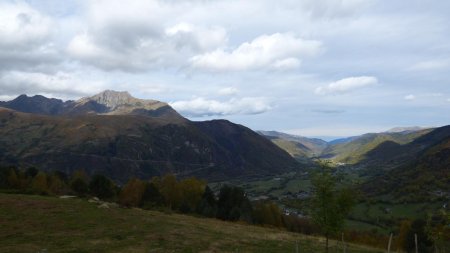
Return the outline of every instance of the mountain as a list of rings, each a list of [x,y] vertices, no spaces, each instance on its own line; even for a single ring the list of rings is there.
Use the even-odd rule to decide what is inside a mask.
[[[412,200],[419,201],[442,197],[450,201],[450,126],[445,126],[432,130],[409,143],[401,145],[396,143],[388,142],[383,143],[368,153],[366,158],[363,162],[373,172],[377,172],[362,188],[367,194],[377,196],[388,194],[393,194],[399,201],[406,200]]]
[[[224,120],[200,122],[192,122],[182,117],[167,104],[152,100],[141,100],[133,98],[127,93],[105,91],[95,96],[74,101],[65,102],[44,98],[38,98],[46,103],[54,102],[51,107],[40,106],[35,97],[23,97],[13,103],[6,102],[8,107],[14,106],[15,110],[0,107],[0,163],[5,165],[34,166],[44,170],[60,170],[69,174],[78,169],[85,169],[89,174],[102,173],[123,183],[131,177],[148,178],[152,176],[171,172],[183,177],[196,176],[212,181],[243,177],[257,177],[282,173],[298,169],[299,165],[290,155],[265,138],[245,127]],[[24,104],[37,104],[33,113],[20,112]]]
[[[183,118],[166,103],[155,100],[147,100],[134,98],[129,93],[124,91],[120,92],[111,90],[107,90],[91,97],[86,97],[76,101],[70,101],[64,102],[58,99],[48,98],[38,95],[30,97],[22,95],[12,101],[4,102],[0,102],[0,106],[21,112],[54,116],[59,115],[83,115],[87,114],[106,115],[144,115],[154,117],[168,117],[179,120]]]
[[[426,128],[415,126],[413,127],[395,127],[390,129],[385,132],[387,133],[409,133],[418,131],[426,129]]]
[[[62,114],[65,109],[71,102],[64,102],[58,99],[50,99],[40,95],[32,96],[34,97],[29,97],[26,95],[21,95],[15,99],[11,101],[3,102],[0,101],[0,107],[3,107],[22,112],[38,114],[51,115],[55,115]]]
[[[374,133],[370,133],[355,137],[352,137],[341,140],[334,141],[322,152],[321,156],[322,158],[331,159],[338,162],[349,164],[356,164],[365,159],[368,153],[376,148],[381,144],[388,141],[398,144],[406,144],[431,131],[431,129],[422,129],[424,130],[412,131],[392,132]]]
[[[311,158],[320,155],[324,149],[328,146],[327,142],[320,139],[314,138],[309,138],[300,136],[292,135],[280,132],[274,131],[258,131],[258,133],[264,136],[270,140],[278,146],[288,152],[292,156],[301,161],[307,161]]]
[[[348,137],[335,139],[328,142],[329,145],[343,144],[348,143],[360,137],[361,136],[351,136],[353,137]]]

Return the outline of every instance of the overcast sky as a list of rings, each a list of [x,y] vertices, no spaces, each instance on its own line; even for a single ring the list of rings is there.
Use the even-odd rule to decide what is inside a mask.
[[[276,130],[308,136],[347,136],[381,131],[398,126],[442,126],[450,123],[450,0],[276,0],[154,0],[56,1],[48,0],[10,1],[1,0],[0,5],[0,100],[10,100],[21,94],[33,95],[37,94],[64,99],[76,99],[94,94],[106,89],[126,90],[136,97],[161,100],[169,103],[183,115],[193,120],[224,118],[257,130]]]

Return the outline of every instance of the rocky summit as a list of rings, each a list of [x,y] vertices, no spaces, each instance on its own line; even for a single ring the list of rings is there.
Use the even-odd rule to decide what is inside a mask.
[[[76,101],[64,101],[57,99],[52,99],[38,95],[31,97],[22,95],[12,101],[4,102],[0,102],[0,106],[21,112],[54,116],[59,115],[103,115],[138,115],[154,117],[170,118],[174,120],[183,120],[185,119],[174,110],[166,103],[155,100],[138,99],[133,97],[126,91],[117,91],[107,90],[93,96],[82,98]]]

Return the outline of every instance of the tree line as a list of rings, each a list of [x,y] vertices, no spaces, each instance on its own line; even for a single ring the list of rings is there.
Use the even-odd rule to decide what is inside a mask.
[[[46,195],[74,195],[80,197],[97,197],[105,201],[116,202],[124,207],[137,207],[142,209],[171,211],[203,217],[212,218],[228,221],[238,221],[253,224],[283,228],[290,231],[310,234],[318,232],[318,228],[307,219],[292,215],[285,215],[278,205],[268,200],[251,202],[243,189],[239,187],[224,184],[216,193],[208,186],[206,181],[195,178],[178,179],[172,173],[161,177],[154,177],[149,180],[142,180],[134,177],[122,186],[117,184],[107,177],[99,174],[90,176],[83,170],[75,171],[71,176],[59,171],[46,172],[40,171],[33,167],[23,170],[13,167],[2,167],[0,171],[0,188],[3,192]]]
[[[311,216],[307,218],[294,215],[286,215],[276,203],[267,200],[251,202],[242,188],[224,184],[216,193],[208,186],[206,181],[195,178],[177,179],[175,175],[171,174],[146,180],[132,178],[124,185],[119,185],[107,177],[100,175],[88,176],[85,171],[79,170],[70,175],[58,171],[44,172],[32,167],[23,170],[13,167],[0,167],[0,189],[4,192],[47,195],[75,195],[81,197],[97,197],[105,201],[116,202],[124,207],[135,207],[152,210],[172,211],[202,217],[215,218],[227,221],[238,221],[253,224],[276,227],[304,234],[321,234],[328,238],[339,239],[344,230],[344,222],[353,204],[353,196],[349,189],[337,189],[336,180],[328,168],[324,166],[321,171],[312,177],[313,195],[310,202]],[[450,230],[449,222],[450,218],[446,211],[433,215],[426,221],[421,220],[413,221],[403,221],[397,230],[394,248],[403,249],[407,252],[413,252],[414,246],[414,235],[417,234],[421,239],[418,246],[421,252],[432,252],[444,248],[448,245]],[[346,241],[366,244],[384,248],[388,237],[369,232],[355,231],[346,231]]]

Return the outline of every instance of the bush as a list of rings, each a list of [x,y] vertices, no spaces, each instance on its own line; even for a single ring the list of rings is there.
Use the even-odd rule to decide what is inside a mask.
[[[93,176],[89,184],[89,189],[91,194],[101,199],[109,199],[114,197],[115,195],[115,186],[111,180],[106,177],[102,175],[96,175],[94,176]]]

